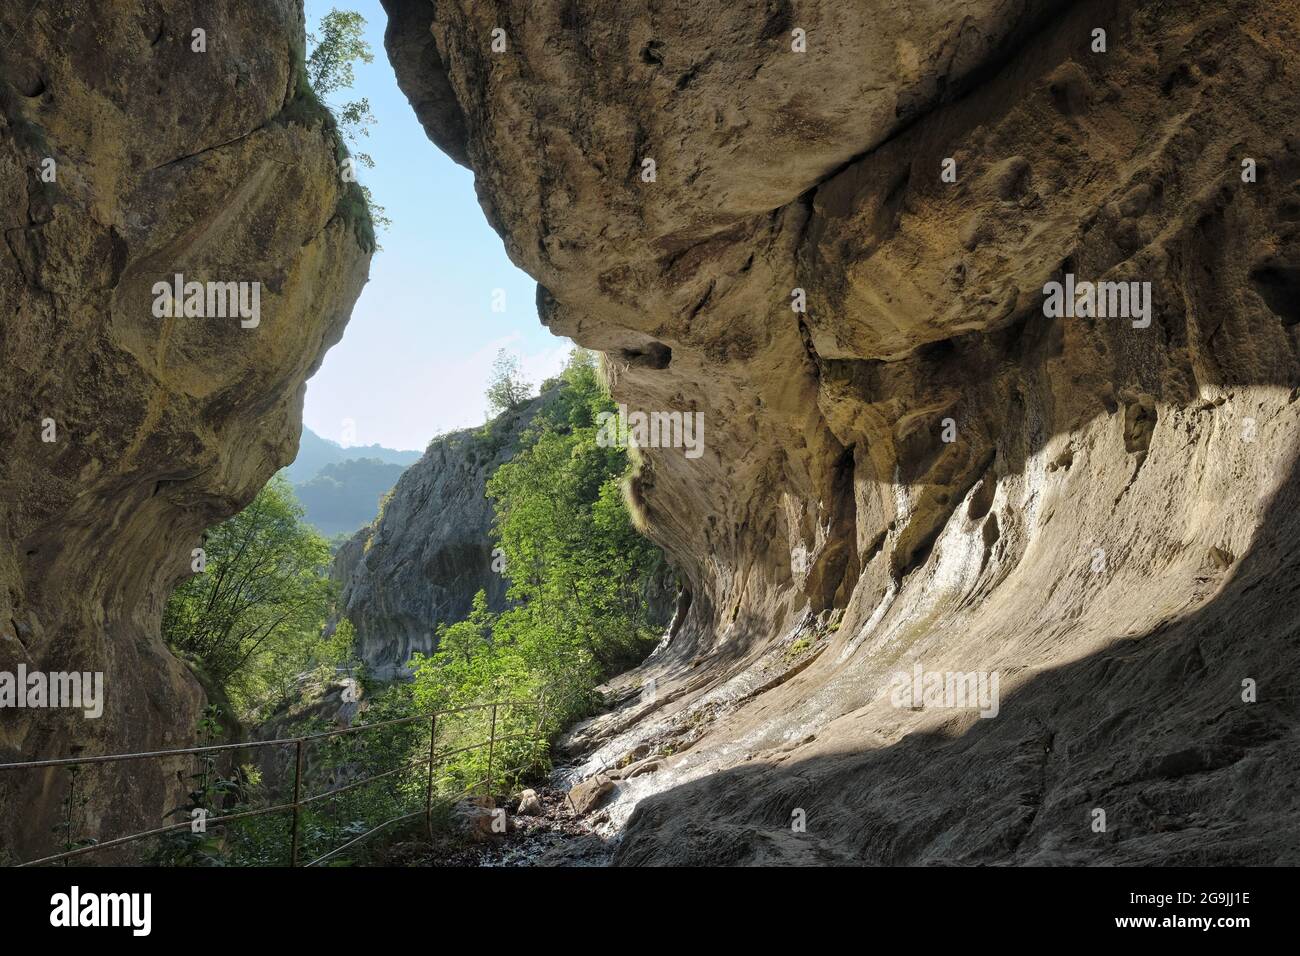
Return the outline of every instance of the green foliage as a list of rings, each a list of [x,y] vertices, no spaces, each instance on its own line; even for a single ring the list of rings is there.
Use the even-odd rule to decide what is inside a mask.
[[[83,768],[76,764],[66,767],[68,789],[61,806],[60,817],[51,830],[59,837],[59,852],[65,852],[93,845],[98,842],[93,838],[80,836],[87,827],[87,810],[90,800],[90,793],[88,787],[82,780]],[[63,866],[74,865],[74,859],[61,861]]]
[[[468,618],[439,630],[439,646],[432,655],[415,659],[415,699],[421,709],[432,710],[504,699],[531,699],[546,694],[545,717],[539,724],[536,711],[522,707],[498,716],[498,732],[526,734],[524,745],[498,752],[499,771],[507,776],[536,771],[545,760],[545,741],[568,722],[589,712],[598,701],[595,688],[605,677],[644,658],[657,636],[643,600],[647,582],[661,567],[662,555],[632,528],[618,485],[628,463],[624,449],[598,447],[596,415],[613,407],[601,388],[589,353],[576,352],[560,379],[561,392],[535,420],[518,454],[499,468],[487,486],[496,508],[496,536],[505,556],[512,607],[497,615],[488,610],[483,593],[477,595]],[[463,774],[472,781],[477,768]]]
[[[406,766],[429,753],[429,722],[419,720],[308,742],[307,760],[314,789],[328,789],[331,781],[338,783],[394,771],[388,776],[302,808],[299,821],[300,863],[309,863],[385,822],[424,808],[428,773],[426,766]],[[285,864],[289,849],[287,820],[282,817],[277,825],[257,828],[235,827],[232,848],[240,859],[263,859],[268,866]],[[356,725],[376,724],[413,715],[410,686],[397,683],[372,696],[368,694],[365,718]],[[389,830],[332,858],[324,865],[337,866],[373,862],[374,856],[396,832]],[[293,735],[308,735],[334,729],[327,720],[319,716],[298,722],[287,731]],[[285,780],[286,793],[292,777]]]
[[[377,687],[365,681],[365,725],[421,714],[420,720],[310,742],[309,764],[314,780],[346,781],[393,771],[382,779],[301,809],[301,861],[308,862],[394,818],[417,812],[416,820],[345,850],[330,865],[374,862],[386,841],[421,830],[430,770],[418,764],[435,747],[433,819],[463,792],[509,792],[548,769],[550,742],[558,731],[600,703],[596,687],[605,678],[644,657],[659,634],[646,607],[647,584],[662,571],[662,555],[633,529],[618,485],[629,467],[625,450],[597,445],[597,414],[612,409],[590,354],[577,350],[558,381],[548,382],[547,400],[521,438],[519,450],[487,483],[497,514],[495,536],[505,557],[510,607],[494,613],[481,591],[463,620],[440,626],[436,651],[413,661],[414,681]],[[246,510],[209,533],[207,570],[178,587],[164,615],[168,637],[223,680],[243,709],[262,713],[297,689],[303,670],[349,659],[354,637],[350,623],[341,619],[329,640],[319,637],[334,592],[326,576],[327,542],[301,522],[302,513],[284,479],[275,479]],[[279,813],[223,824],[203,834],[177,833],[160,842],[154,861],[183,865],[283,865],[287,860],[288,819]],[[176,814],[204,807],[214,816],[285,801],[287,793],[266,793],[248,768],[220,772],[216,762],[200,760],[193,774],[190,800]],[[318,715],[280,732],[298,735],[328,729]],[[434,739],[426,714],[441,710]]]
[[[788,663],[798,659],[814,645],[814,639],[806,635],[799,638],[791,644],[784,653],[784,658]]]
[[[340,90],[350,89],[355,81],[354,64],[359,61],[368,64],[373,62],[372,50],[364,37],[365,19],[356,11],[342,11],[334,8],[320,20],[320,33],[307,34],[307,42],[313,47],[305,65],[311,85],[319,96],[328,96]]]
[[[308,787],[395,771],[373,783],[340,792],[330,800],[302,806],[298,823],[300,865],[311,862],[392,819],[424,809],[428,774],[424,766],[409,766],[414,755],[425,756],[429,750],[429,724],[419,720],[349,735],[331,736],[307,742]],[[288,810],[224,822],[222,818],[289,802],[292,792],[292,762],[274,786],[268,786],[254,765],[221,766],[227,755],[196,754],[186,802],[166,815],[192,825],[157,837],[141,859],[149,865],[197,867],[288,865],[291,852],[292,815]],[[412,714],[410,686],[396,685],[377,695],[370,705],[366,722],[376,724]],[[384,840],[366,841],[327,861],[331,865],[372,862]],[[221,714],[210,706],[198,726],[199,740],[205,746],[222,740]],[[324,717],[316,716],[292,724],[285,733],[305,736],[335,729]]]
[[[228,692],[240,718],[247,718],[275,705],[289,693],[298,674],[315,666],[337,664],[350,653],[351,630],[345,627],[328,642],[320,636],[338,589],[327,576],[330,557],[327,541],[302,521],[302,510],[286,481],[277,475],[243,511],[209,531],[204,544],[206,567],[177,586],[164,609],[163,635],[176,650],[191,657]]]
[[[369,128],[375,121],[367,98],[331,103],[330,98],[333,94],[351,89],[355,81],[354,65],[358,62],[370,64],[374,58],[369,43],[364,39],[365,18],[355,11],[344,11],[334,8],[320,20],[320,33],[309,34],[307,40],[312,48],[304,64],[307,79],[314,93],[329,106],[345,139],[354,144],[369,134]],[[367,153],[357,152],[356,159],[368,168],[374,168],[373,160]]]
[[[356,144],[369,135],[369,127],[376,123],[366,98],[336,103],[328,99],[331,95],[350,88],[355,80],[354,63],[373,63],[373,55],[363,33],[366,20],[356,12],[333,9],[321,21],[321,32],[306,37],[312,48],[308,55],[299,50],[293,95],[280,114],[281,121],[311,127],[322,125],[334,139],[336,159],[341,165],[350,155],[347,143]],[[369,188],[353,180],[344,182],[337,210],[339,217],[352,227],[358,243],[365,252],[372,252],[378,248],[374,227],[386,228],[392,224],[383,208],[375,203]],[[354,160],[367,168],[374,168],[373,158],[363,152],[357,152]]]
[[[387,508],[393,497],[395,490],[391,487],[379,496],[376,514],[371,524],[377,527],[380,522],[383,518]]]
[[[532,396],[532,387],[522,376],[518,360],[501,348],[495,358],[488,386],[485,393],[492,413],[498,415],[514,409],[526,402]]]
[[[227,861],[223,828],[220,824],[209,829],[201,815],[206,814],[213,819],[232,811],[222,807],[246,805],[254,779],[247,769],[238,767],[230,777],[223,777],[218,771],[218,761],[214,752],[194,755],[195,767],[189,778],[192,788],[189,792],[186,803],[168,812],[165,816],[178,818],[175,822],[191,822],[190,830],[179,830],[163,835],[146,858],[150,864],[164,866],[224,866]],[[211,746],[222,738],[221,710],[209,705],[200,719],[197,729],[200,746]]]
[[[375,228],[388,228],[392,222],[386,217],[384,209],[376,204],[369,189],[358,182],[348,181],[344,185],[337,209],[337,214],[344,222],[352,227],[354,236],[363,251],[370,253],[382,248],[378,243]]]

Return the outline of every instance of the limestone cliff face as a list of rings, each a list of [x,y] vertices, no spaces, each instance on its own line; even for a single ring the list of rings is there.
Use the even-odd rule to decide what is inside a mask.
[[[692,583],[689,619],[626,685],[653,678],[653,691],[583,729],[576,743],[596,749],[582,776],[645,743],[665,756],[658,770],[622,782],[608,814],[623,862],[1296,862],[1300,838],[1292,808],[1298,743],[1294,576],[1300,556],[1296,463],[1300,252],[1300,5],[1292,1],[1140,2],[905,4],[506,2],[390,0],[389,52],[402,86],[433,140],[474,171],[481,204],[516,262],[536,277],[544,322],[613,358],[612,391],[632,409],[705,413],[706,454],[650,448],[635,491],[654,536]],[[1150,282],[1150,320],[1045,315],[1044,285],[1065,280]],[[998,716],[938,706],[900,706],[893,675],[921,670],[999,675]]]
[[[368,272],[368,219],[340,182],[334,138],[299,83],[304,27],[300,0],[215,5],[191,0],[152,0],[142,3],[5,4],[0,10],[0,322],[0,671],[104,672],[104,715],[88,720],[77,710],[0,710],[0,761],[190,745],[204,698],[198,684],[159,640],[159,616],[172,584],[187,573],[204,529],[237,511],[295,453],[305,379],[339,336]],[[123,833],[175,806],[182,766],[144,762],[87,769],[89,833]],[[51,827],[67,788],[64,770],[0,778],[0,848],[22,859],[49,847]],[[235,283],[259,284],[259,321],[245,328],[238,317],[158,317],[154,284],[184,281]],[[206,51],[196,51],[195,29],[205,30]]]
[[[485,493],[486,483],[499,466],[518,452],[521,433],[554,396],[552,392],[502,414],[485,429],[468,429],[434,439],[421,459],[402,474],[374,524],[358,532],[337,552],[332,574],[342,586],[342,611],[356,628],[358,652],[372,678],[389,681],[410,675],[406,665],[413,652],[431,653],[438,626],[465,618],[479,589],[485,591],[490,607],[498,611],[505,606],[506,581],[499,565],[494,567],[490,534],[495,513]]]
[[[508,569],[494,551],[492,533],[496,513],[485,487],[500,466],[518,454],[524,434],[537,417],[558,399],[564,386],[557,386],[517,408],[503,412],[484,428],[464,430],[434,439],[421,459],[401,476],[375,522],[352,537],[336,554],[331,576],[342,585],[341,609],[356,629],[357,652],[373,678],[386,681],[410,677],[408,662],[413,652],[431,653],[438,626],[464,620],[478,591],[485,591],[489,609],[499,612],[507,606]],[[645,596],[651,622],[668,622],[678,593],[673,568],[664,565],[648,584]]]

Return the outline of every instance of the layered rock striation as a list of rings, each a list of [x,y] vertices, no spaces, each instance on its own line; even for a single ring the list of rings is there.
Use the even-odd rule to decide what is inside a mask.
[[[0,672],[103,674],[102,715],[88,718],[77,708],[0,709],[0,762],[191,745],[206,696],[159,637],[161,610],[173,583],[189,572],[204,529],[237,511],[296,453],[305,380],[341,333],[366,277],[373,239],[363,201],[340,177],[338,137],[302,79],[304,24],[299,0],[216,6],[191,0],[155,0],[139,4],[7,4],[0,11],[0,351]],[[84,769],[72,839],[117,835],[155,821],[180,802],[189,763],[140,761]],[[0,774],[0,855],[23,860],[50,849],[52,827],[66,820],[66,769]],[[206,284],[191,309],[173,310],[156,284],[173,282]]]
[[[433,141],[474,170],[480,202],[516,262],[539,280],[539,311],[551,329],[610,355],[613,396],[633,410],[705,413],[706,454],[649,447],[632,498],[692,588],[687,618],[643,668],[622,679],[628,703],[579,731],[580,779],[643,751],[661,757],[656,770],[619,781],[606,814],[623,863],[866,862],[1295,862],[1300,846],[1294,804],[1297,745],[1295,599],[1300,292],[1300,6],[1287,2],[895,4],[512,2],[490,8],[462,0],[384,0],[397,78]],[[997,676],[996,707],[958,707],[906,693],[915,674]],[[1046,288],[1110,281],[1108,309],[1053,309]]]

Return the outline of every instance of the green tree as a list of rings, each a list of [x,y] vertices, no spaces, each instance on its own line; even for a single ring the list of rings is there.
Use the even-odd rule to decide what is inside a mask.
[[[527,381],[523,379],[518,359],[501,348],[495,358],[485,395],[494,416],[520,406],[532,396],[532,388]]]
[[[370,45],[364,36],[366,19],[357,12],[333,8],[320,21],[319,32],[309,33],[307,37],[311,50],[306,59],[305,67],[311,88],[333,114],[341,133],[348,143],[358,145],[376,122],[367,97],[337,101],[331,98],[342,91],[350,91],[355,81],[355,63],[371,64],[374,58]],[[376,203],[368,187],[358,184],[368,204],[374,224],[383,228],[391,225],[384,209]],[[357,161],[370,170],[376,165],[368,153],[357,150],[354,155]]]
[[[163,613],[163,634],[173,647],[196,660],[212,678],[224,687],[242,711],[248,712],[270,697],[284,696],[295,676],[315,663],[332,662],[348,652],[341,645],[351,631],[328,643],[320,636],[338,589],[327,577],[330,556],[327,541],[302,521],[302,510],[286,480],[277,475],[243,511],[209,531],[204,542],[205,568],[176,586]]]
[[[591,355],[577,350],[559,380],[559,391],[536,420],[517,455],[499,468],[487,485],[496,510],[495,534],[504,553],[512,606],[497,616],[488,612],[480,594],[468,619],[439,629],[439,647],[432,656],[416,661],[416,698],[422,707],[436,708],[509,697],[529,699],[545,691],[548,699],[548,733],[590,710],[597,700],[595,688],[603,679],[643,658],[659,635],[645,602],[648,581],[662,570],[663,555],[632,526],[619,486],[628,466],[625,449],[597,445],[597,414],[614,408],[600,385]]]
[[[308,79],[317,96],[330,106],[345,137],[354,143],[369,135],[369,128],[375,121],[367,97],[333,104],[329,98],[340,90],[350,90],[355,82],[354,65],[358,62],[369,64],[373,62],[373,52],[364,37],[365,19],[356,11],[341,11],[335,8],[322,18],[319,33],[309,33],[307,39],[312,48],[306,62]],[[368,168],[374,168],[373,159],[366,153],[356,153],[357,159]]]

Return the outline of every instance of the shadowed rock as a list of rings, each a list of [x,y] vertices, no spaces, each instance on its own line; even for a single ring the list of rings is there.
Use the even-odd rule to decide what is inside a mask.
[[[173,0],[143,4],[7,4],[0,11],[0,335],[0,488],[0,670],[104,672],[104,716],[86,720],[77,710],[0,710],[0,761],[191,746],[205,697],[198,683],[159,637],[161,609],[173,584],[188,573],[203,530],[239,510],[296,451],[305,380],[337,339],[366,278],[372,237],[366,211],[338,174],[336,137],[300,80],[304,40],[301,4],[287,0],[235,6]],[[153,824],[179,803],[190,761],[145,762],[89,767],[79,784],[90,799],[83,836],[111,837]],[[0,776],[0,851],[21,860],[49,850],[53,823],[69,786],[65,769]],[[260,318],[246,328],[237,317],[158,317],[156,282],[260,283]],[[207,29],[207,53],[193,52],[192,26]]]
[[[654,686],[574,734],[590,757],[572,776],[591,776],[639,744],[650,744],[661,766],[622,783],[608,812],[623,862],[1064,861],[1294,862],[1297,841],[1285,814],[1295,761],[1293,595],[1275,582],[1295,576],[1291,510],[1300,374],[1291,291],[1300,178],[1296,3],[966,4],[960,17],[942,5],[649,4],[385,0],[394,17],[389,44],[421,44],[423,60],[393,55],[401,83],[434,139],[473,168],[481,204],[514,260],[539,280],[539,311],[550,328],[610,355],[613,395],[633,409],[705,412],[709,447],[694,461],[675,449],[647,449],[631,492],[650,530],[692,582],[688,619],[647,663],[611,689]],[[920,662],[928,672],[999,672],[1004,699],[996,719],[969,710],[890,706],[891,678]],[[1151,318],[1048,317],[1043,286],[1073,275],[1081,281],[1150,283]],[[791,812],[812,805],[840,817],[803,841],[791,829]],[[1088,812],[1111,806],[1124,821],[1094,840]],[[1216,741],[1241,723],[1268,728],[1228,747]],[[1243,699],[1245,680],[1262,689],[1254,704]],[[1262,172],[1245,182],[1243,159]]]

